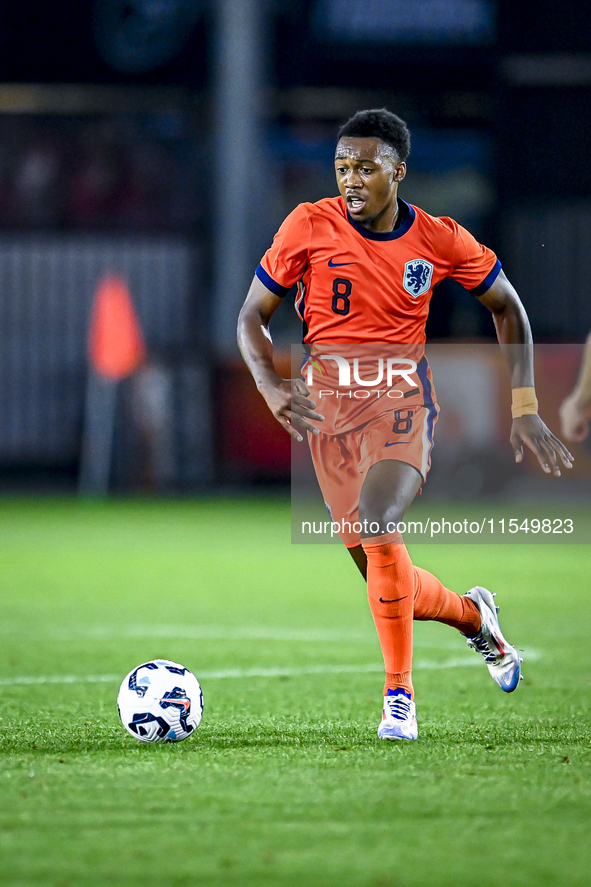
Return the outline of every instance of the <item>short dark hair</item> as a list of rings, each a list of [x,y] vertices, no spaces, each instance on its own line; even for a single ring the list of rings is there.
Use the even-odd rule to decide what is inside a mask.
[[[396,151],[401,161],[405,161],[410,153],[410,132],[405,122],[396,115],[384,108],[359,111],[342,126],[338,133],[338,140],[344,137],[361,138],[378,138],[391,147]]]

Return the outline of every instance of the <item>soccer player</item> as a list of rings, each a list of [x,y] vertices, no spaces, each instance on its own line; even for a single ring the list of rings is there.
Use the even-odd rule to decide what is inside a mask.
[[[461,596],[445,588],[436,577],[413,564],[396,526],[426,479],[438,409],[428,364],[422,355],[429,304],[435,285],[448,276],[460,282],[492,312],[498,338],[509,365],[513,395],[511,443],[517,463],[522,461],[524,444],[533,451],[544,471],[560,476],[560,463],[570,468],[572,456],[538,416],[534,386],[531,331],[524,309],[494,253],[453,220],[434,217],[398,198],[398,186],[405,176],[411,138],[406,123],[386,109],[359,111],[340,130],[334,158],[339,197],[300,205],[286,218],[258,268],[240,314],[237,336],[241,352],[267,405],[279,423],[299,442],[306,431],[319,485],[343,541],[367,582],[369,603],[382,650],[386,674],[379,738],[413,740],[418,734],[411,669],[413,619],[441,621],[459,630],[484,658],[493,679],[506,693],[515,690],[520,680],[520,657],[501,633],[492,593],[478,586]],[[343,398],[316,406],[322,393],[300,379],[284,380],[275,371],[269,321],[289,289],[297,282],[299,293],[296,304],[304,323],[304,344],[313,359],[320,356],[328,368],[330,355],[354,354],[356,349],[397,346],[409,360],[390,395],[402,398],[403,410],[386,397],[357,400]],[[356,521],[362,533],[350,531]]]

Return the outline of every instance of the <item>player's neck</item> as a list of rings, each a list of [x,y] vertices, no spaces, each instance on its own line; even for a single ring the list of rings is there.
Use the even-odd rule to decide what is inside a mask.
[[[400,218],[400,211],[397,196],[392,205],[388,205],[379,215],[366,222],[359,222],[359,224],[371,231],[378,233],[390,233],[396,228]]]

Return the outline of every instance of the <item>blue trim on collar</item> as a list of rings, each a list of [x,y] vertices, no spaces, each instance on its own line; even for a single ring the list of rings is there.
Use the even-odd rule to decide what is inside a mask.
[[[256,275],[259,279],[272,293],[281,298],[283,298],[291,288],[282,286],[272,279],[260,263],[255,272]]]
[[[476,287],[468,291],[472,294],[477,297],[485,294],[495,281],[502,269],[501,261],[497,259],[496,263],[494,266],[481,283]]]
[[[361,225],[355,221],[347,209],[347,220],[364,238],[376,241],[388,241],[397,239],[407,233],[414,221],[416,214],[413,206],[398,198],[399,202],[407,207],[408,214],[406,218],[399,227],[390,232],[375,232]]]

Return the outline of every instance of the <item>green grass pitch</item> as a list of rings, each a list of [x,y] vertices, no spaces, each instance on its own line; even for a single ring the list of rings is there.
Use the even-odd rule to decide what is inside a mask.
[[[504,633],[523,650],[525,682],[507,697],[490,680],[484,664],[452,629],[430,623],[415,626],[415,678],[420,734],[418,743],[380,743],[375,735],[381,708],[381,659],[361,581],[341,547],[289,545],[289,504],[279,500],[80,503],[68,500],[6,500],[0,503],[0,884],[4,887],[94,887],[195,887],[297,887],[568,887],[589,884],[590,765],[589,668],[591,548],[584,546],[413,546],[414,559],[459,592],[481,583],[498,592]],[[152,657],[172,658],[191,668],[203,682],[205,718],[195,735],[179,745],[141,745],[119,723],[115,703],[119,682],[132,667]]]

